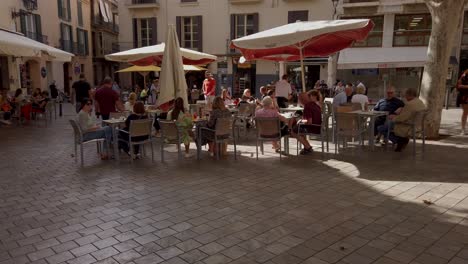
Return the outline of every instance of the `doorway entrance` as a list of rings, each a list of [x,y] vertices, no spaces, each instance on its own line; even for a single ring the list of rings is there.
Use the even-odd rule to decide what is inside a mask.
[[[233,63],[233,88],[231,94],[234,97],[241,97],[245,89],[250,89],[252,96],[255,96],[256,90],[256,63],[249,63],[239,64]]]

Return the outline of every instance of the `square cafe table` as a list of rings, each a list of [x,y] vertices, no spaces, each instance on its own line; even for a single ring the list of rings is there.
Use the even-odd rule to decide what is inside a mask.
[[[117,127],[118,127],[126,122],[124,118],[117,119],[113,118],[114,119],[103,120],[103,123],[110,126],[112,128],[113,142],[113,148],[114,156],[117,161],[119,161],[118,148],[118,142]]]
[[[374,149],[374,139],[375,135],[374,134],[375,121],[378,117],[385,116],[387,119],[389,113],[386,111],[369,111],[355,110],[357,111],[352,111],[349,113],[357,114],[360,118],[361,116],[361,121],[367,118],[369,118],[369,125],[368,129],[369,135],[369,145],[373,151]],[[388,140],[389,132],[391,131],[387,131],[387,138]]]

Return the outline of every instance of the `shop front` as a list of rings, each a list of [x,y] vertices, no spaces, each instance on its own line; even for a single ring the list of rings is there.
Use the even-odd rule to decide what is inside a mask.
[[[231,92],[233,97],[241,97],[245,89],[250,89],[253,97],[256,93],[256,62],[251,62],[239,63],[239,57],[233,57],[232,59],[233,71],[232,90]]]
[[[326,80],[326,70],[327,58],[308,58],[304,60],[304,70],[306,86],[306,90],[310,90],[314,88],[315,83],[319,80]],[[285,65],[286,69],[285,74],[289,75],[289,80],[292,85],[293,90],[301,92],[303,88],[301,74],[301,65],[299,61],[292,62],[287,62]]]

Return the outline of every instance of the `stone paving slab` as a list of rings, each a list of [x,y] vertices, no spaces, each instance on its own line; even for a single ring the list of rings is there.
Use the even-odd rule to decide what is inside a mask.
[[[351,148],[335,156],[332,151],[322,156],[319,149],[312,155],[301,157],[295,156],[295,141],[290,139],[291,155],[282,159],[265,144],[266,153],[257,161],[254,157],[255,148],[252,136],[241,139],[239,149],[241,156],[236,162],[231,155],[217,162],[204,153],[201,162],[193,158],[178,160],[175,148],[168,146],[164,164],[160,161],[159,144],[156,144],[156,161],[151,163],[150,158],[136,161],[132,166],[126,157],[120,162],[99,160],[94,146],[85,146],[85,167],[81,168],[73,158],[72,131],[67,122],[72,117],[71,108],[67,105],[64,117],[55,121],[47,128],[31,124],[20,127],[0,127],[1,160],[0,170],[0,263],[81,263],[267,263],[271,264],[318,263],[364,264],[369,263],[409,263],[413,264],[448,263],[468,263],[468,177],[465,166],[468,149],[468,137],[448,137],[436,142],[428,141],[426,152],[422,154],[419,145],[417,155],[413,158],[410,149],[400,154],[378,148],[374,151]]]

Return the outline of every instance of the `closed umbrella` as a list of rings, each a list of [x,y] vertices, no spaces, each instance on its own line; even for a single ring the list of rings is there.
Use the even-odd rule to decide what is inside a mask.
[[[364,40],[374,25],[370,19],[350,19],[346,20],[334,20],[298,22],[285,25],[260,32],[240,38],[232,40],[231,47],[240,50],[246,60],[253,60],[260,59],[278,61],[291,61],[300,60],[301,66],[303,89],[305,92],[305,81],[303,60],[305,57],[326,56],[337,52],[350,46],[356,41]]]
[[[174,25],[169,25],[167,31],[166,43],[162,60],[161,68],[163,69],[160,74],[160,93],[157,102],[157,106],[163,110],[167,110],[168,106],[175,98],[180,97],[184,99],[184,105],[187,110],[188,108],[188,104],[187,87],[180,48],[176,30]]]

